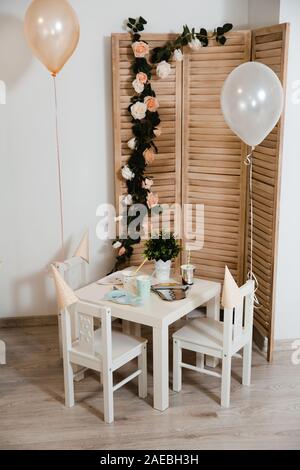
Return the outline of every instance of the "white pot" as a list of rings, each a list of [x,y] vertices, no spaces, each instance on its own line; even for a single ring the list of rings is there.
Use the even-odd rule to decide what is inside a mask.
[[[164,282],[169,281],[170,277],[171,261],[171,260],[166,261],[158,260],[159,261],[155,261],[155,276],[159,282]]]

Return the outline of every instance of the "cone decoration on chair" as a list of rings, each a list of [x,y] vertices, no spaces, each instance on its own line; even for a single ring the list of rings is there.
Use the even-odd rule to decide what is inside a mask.
[[[221,301],[224,308],[226,308],[230,309],[234,307],[240,303],[242,299],[242,297],[240,293],[239,288],[234,279],[230,271],[226,265],[225,268],[225,273],[223,286],[222,297]]]
[[[79,245],[74,254],[74,257],[80,257],[88,263],[89,263],[89,231],[87,230],[83,236],[81,241]]]
[[[79,300],[72,289],[70,287],[64,280],[54,265],[51,265],[56,291],[57,299],[59,310],[61,310],[75,303]]]

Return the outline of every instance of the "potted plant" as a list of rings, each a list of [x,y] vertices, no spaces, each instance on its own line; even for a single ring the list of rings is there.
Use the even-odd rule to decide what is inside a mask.
[[[149,260],[154,260],[155,264],[156,277],[159,282],[169,281],[170,276],[171,260],[177,257],[181,249],[179,242],[175,238],[173,233],[167,233],[161,232],[153,238],[146,241],[145,245],[144,256]]]

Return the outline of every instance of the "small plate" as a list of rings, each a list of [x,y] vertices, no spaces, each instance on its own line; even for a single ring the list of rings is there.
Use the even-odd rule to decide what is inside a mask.
[[[112,273],[105,277],[98,280],[96,283],[100,285],[121,285],[123,284],[121,271],[117,271],[117,272]]]

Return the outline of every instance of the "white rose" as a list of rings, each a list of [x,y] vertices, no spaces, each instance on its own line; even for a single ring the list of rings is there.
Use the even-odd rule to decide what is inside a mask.
[[[168,62],[164,61],[161,61],[157,66],[156,71],[157,75],[162,79],[167,78],[171,71],[171,66]]]
[[[129,149],[134,150],[136,147],[136,138],[134,137],[130,139],[127,143],[127,144],[129,148]]]
[[[123,201],[124,205],[130,206],[132,203],[132,197],[129,193],[127,196],[124,196]]]
[[[132,85],[136,93],[142,93],[144,89],[144,84],[139,81],[140,80],[135,79],[134,81],[133,79]]]
[[[173,55],[174,60],[180,62],[183,60],[183,54],[181,50],[182,49],[175,49]]]
[[[131,113],[134,119],[138,119],[140,120],[146,117],[147,105],[143,102],[141,102],[137,101],[136,103],[131,106]]]
[[[145,178],[145,179],[142,184],[142,187],[145,189],[150,190],[152,185],[153,185],[153,183],[152,179],[148,178]]]
[[[121,171],[123,178],[127,180],[131,180],[133,179],[135,175],[126,164],[122,169]]]
[[[117,241],[113,244],[113,248],[116,249],[120,248],[122,245],[119,241]]]
[[[189,47],[193,50],[196,51],[200,49],[202,45],[199,39],[197,38],[192,39],[189,43]]]

